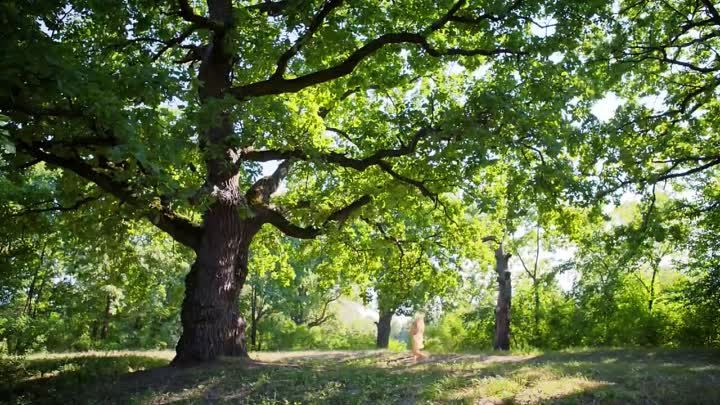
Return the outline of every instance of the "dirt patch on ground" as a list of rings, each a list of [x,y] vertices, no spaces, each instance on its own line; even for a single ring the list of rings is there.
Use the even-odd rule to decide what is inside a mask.
[[[458,354],[439,354],[437,355],[429,354],[427,359],[415,360],[413,356],[409,354],[386,355],[377,356],[379,360],[383,360],[390,365],[396,364],[419,365],[446,364],[465,363],[469,362],[476,363],[512,363],[526,361],[536,357],[532,355],[480,355]]]

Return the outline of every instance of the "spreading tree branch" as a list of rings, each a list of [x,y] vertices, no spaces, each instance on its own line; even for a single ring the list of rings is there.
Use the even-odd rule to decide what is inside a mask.
[[[394,149],[381,149],[369,156],[362,158],[351,158],[343,154],[335,152],[317,152],[309,153],[301,149],[293,149],[285,150],[281,149],[269,150],[257,150],[250,148],[246,148],[238,152],[238,158],[242,160],[262,162],[274,160],[293,159],[307,161],[318,160],[354,169],[358,171],[363,171],[372,166],[377,165],[384,159],[404,156],[414,153],[420,140],[430,134],[432,130],[428,128],[422,128],[415,133],[410,142]]]
[[[344,154],[335,152],[307,153],[301,149],[283,150],[256,150],[248,148],[240,151],[237,155],[239,161],[245,160],[254,161],[266,161],[286,159],[286,163],[291,159],[307,161],[317,160],[360,171],[366,170],[370,167],[376,166],[397,180],[417,188],[423,196],[430,198],[436,204],[439,200],[438,195],[427,188],[424,182],[410,178],[399,173],[384,159],[410,155],[415,151],[420,140],[431,131],[427,128],[423,128],[415,133],[410,142],[395,149],[381,149],[369,156],[357,159],[348,157]],[[271,181],[270,179],[260,179],[258,187],[265,187],[265,183]],[[335,132],[340,131],[333,128]],[[252,196],[257,197],[253,192]]]
[[[482,238],[482,242],[486,243],[489,242],[499,243],[499,242],[496,236],[490,235],[491,236],[486,236]]]
[[[337,293],[327,298],[324,302],[323,308],[320,315],[314,319],[306,323],[308,329],[319,326],[331,319],[332,315],[327,313],[329,306],[332,302],[336,301],[340,298],[341,294],[339,291]]]
[[[385,34],[369,42],[349,55],[346,59],[334,66],[291,79],[286,79],[280,76],[273,76],[269,79],[262,81],[235,87],[229,90],[230,94],[239,99],[244,99],[264,96],[298,92],[308,87],[334,80],[351,74],[360,63],[379,50],[386,46],[394,44],[414,44],[419,46],[432,57],[453,56],[494,56],[506,54],[523,54],[524,52],[505,48],[485,49],[472,49],[450,48],[442,50],[433,47],[422,34],[403,32]]]
[[[404,241],[397,238],[389,234],[383,226],[379,223],[373,221],[368,218],[362,217],[362,220],[373,227],[378,230],[385,240],[392,243],[397,247],[400,254],[400,263],[402,264],[403,259],[405,255],[405,251],[403,247],[403,243]]]
[[[281,182],[287,175],[292,165],[293,159],[287,159],[280,163],[278,167],[272,175],[263,177],[254,183],[246,193],[246,200],[251,205],[266,205],[269,203],[270,197],[278,188]]]
[[[196,24],[193,24],[180,34],[179,36],[167,41],[163,41],[164,46],[153,56],[152,60],[157,61],[165,52],[174,47],[181,44],[186,39],[199,28]]]
[[[703,5],[704,4],[716,25],[720,26],[720,14],[716,8],[711,0],[702,0]]]
[[[280,78],[285,74],[288,65],[290,61],[300,50],[304,44],[308,42],[322,25],[325,19],[330,13],[334,9],[338,7],[342,4],[342,0],[326,0],[320,10],[313,17],[305,33],[297,39],[295,43],[286,51],[281,56],[277,62],[277,67],[272,77]]]
[[[338,222],[341,226],[351,214],[372,201],[370,195],[364,195],[351,203],[331,213],[323,223],[321,227],[312,226],[304,227],[296,225],[291,222],[281,213],[265,205],[255,206],[252,207],[262,223],[269,223],[288,236],[304,239],[314,239],[323,232],[325,227],[331,222]]]
[[[272,1],[268,0],[256,5],[249,6],[248,9],[255,10],[273,17],[281,15],[283,13],[290,3],[288,0]]]
[[[195,225],[185,218],[180,217],[165,206],[154,208],[136,198],[132,186],[129,182],[116,180],[103,169],[112,169],[108,166],[99,169],[88,163],[76,154],[71,156],[65,153],[53,153],[52,150],[57,148],[74,150],[79,148],[116,145],[119,141],[118,137],[109,130],[105,129],[94,117],[85,116],[81,109],[56,107],[39,108],[19,103],[10,106],[0,105],[3,111],[43,117],[50,116],[85,120],[93,135],[89,136],[81,136],[53,141],[42,140],[31,142],[17,141],[17,147],[32,157],[34,161],[43,161],[70,171],[95,184],[103,190],[116,197],[122,202],[127,202],[143,210],[142,214],[158,227],[179,242],[195,250],[199,247],[202,228]],[[137,162],[143,171],[142,165]]]
[[[675,178],[684,177],[693,174],[698,173],[715,166],[720,165],[720,158],[716,158],[711,160],[704,164],[682,172],[672,172],[672,170],[677,165],[675,165],[666,171],[662,174],[653,179],[654,184],[655,183]]]
[[[536,280],[536,278],[534,274],[530,271],[521,255],[520,256],[519,252],[515,252],[518,257],[524,270],[529,277],[535,282]]]
[[[200,246],[201,228],[193,224],[188,220],[178,216],[166,207],[154,208],[148,206],[136,198],[129,183],[113,179],[111,175],[99,171],[79,157],[69,157],[57,155],[47,151],[42,147],[32,143],[19,142],[20,148],[26,153],[49,164],[69,170],[81,177],[95,184],[103,190],[114,196],[123,202],[129,203],[143,210],[143,215],[159,228],[166,232],[179,242],[195,250]]]
[[[209,29],[215,31],[224,31],[225,27],[223,23],[220,23],[209,18],[196,14],[190,5],[188,0],[178,0],[179,12],[179,16],[185,20],[193,24],[198,27]]]
[[[73,204],[68,206],[64,206],[59,204],[53,204],[52,206],[40,208],[31,208],[18,211],[11,214],[10,213],[10,217],[15,217],[22,216],[30,214],[48,212],[54,211],[61,212],[65,212],[74,211],[91,202],[99,200],[101,196],[89,196],[78,200]]]
[[[355,50],[343,60],[333,66],[294,78],[288,80],[283,77],[290,59],[298,53],[302,46],[319,28],[327,15],[335,8],[339,6],[341,2],[337,0],[327,0],[322,8],[314,17],[308,29],[298,41],[279,58],[275,72],[266,80],[234,87],[229,90],[230,94],[241,100],[249,98],[298,92],[308,87],[334,80],[351,74],[358,65],[375,53],[386,46],[404,44],[417,45],[429,55],[434,57],[451,56],[494,56],[507,54],[524,55],[524,51],[499,47],[490,49],[483,48],[473,49],[456,48],[438,49],[431,45],[428,40],[428,36],[442,28],[455,17],[455,13],[465,4],[465,0],[461,0],[455,3],[446,14],[429,25],[422,33],[404,32],[386,33],[371,40]],[[467,23],[474,23],[470,21],[463,21]]]
[[[397,173],[389,163],[381,160],[377,164],[383,171],[387,173],[395,179],[399,181],[410,185],[416,187],[420,191],[422,195],[428,198],[437,203],[440,200],[437,194],[429,190],[423,181],[416,180]]]

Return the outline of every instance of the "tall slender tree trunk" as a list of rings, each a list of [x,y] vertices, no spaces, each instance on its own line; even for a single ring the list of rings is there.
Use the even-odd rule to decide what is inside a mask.
[[[108,337],[108,333],[109,325],[111,314],[111,309],[112,299],[110,295],[108,295],[106,301],[105,309],[103,313],[102,324],[100,331],[100,340],[104,340]]]
[[[28,289],[26,302],[24,310],[24,314],[28,316],[32,317],[33,313],[33,299],[37,294],[36,290],[37,286],[38,278],[40,273],[43,269],[44,263],[46,245],[44,242],[39,259],[39,263],[35,270],[31,283]],[[39,300],[35,300],[36,305]]]
[[[99,337],[99,320],[98,322],[97,320],[92,322],[91,327],[90,335],[93,340],[97,340]]]
[[[31,316],[33,311],[33,296],[35,295],[35,291],[39,270],[38,268],[32,278],[30,286],[28,288],[26,302],[23,311],[24,315]]]
[[[498,289],[498,294],[495,312],[495,334],[493,346],[495,350],[510,350],[510,331],[511,309],[511,297],[512,293],[511,282],[511,274],[508,268],[508,262],[511,255],[505,253],[501,242],[495,252]]]
[[[51,274],[50,272],[46,272],[43,276],[37,289],[35,293],[34,305],[33,305],[31,317],[34,318],[37,316],[38,307],[38,303],[40,303],[43,298],[43,293],[48,282],[50,278]]]
[[[538,221],[536,225],[536,251],[535,260],[532,277],[534,300],[534,328],[533,332],[535,340],[539,339],[540,304],[539,287],[538,273],[539,271],[539,260],[541,252],[541,227],[540,218],[538,215]]]
[[[258,349],[257,344],[257,290],[255,285],[251,285],[251,319],[250,317],[251,324],[251,331],[250,335],[252,348],[256,350]]]
[[[533,288],[534,306],[533,310],[534,320],[534,338],[539,340],[539,333],[540,311],[540,302],[539,287],[539,283],[536,277],[533,281]]]
[[[652,274],[649,288],[648,311],[652,314],[655,298],[655,283],[657,275],[659,268],[659,263],[652,266]]]
[[[391,330],[391,323],[394,311],[381,311],[379,315],[379,319],[377,323],[377,333],[376,348],[381,349],[387,349],[389,346],[389,342]]]

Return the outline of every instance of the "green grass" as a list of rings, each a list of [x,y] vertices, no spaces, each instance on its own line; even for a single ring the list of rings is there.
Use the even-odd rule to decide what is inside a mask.
[[[477,404],[481,405],[512,404],[592,405],[607,404],[669,405],[720,404],[720,353],[692,350],[618,350],[588,350],[524,354],[479,354],[435,355],[428,362],[413,363],[403,354],[384,352],[326,352],[258,353],[251,362],[234,359],[224,359],[207,366],[179,369],[165,367],[172,356],[172,352],[102,352],[38,355],[21,358],[0,358],[0,403],[17,404],[254,404],[263,405],[308,404]]]

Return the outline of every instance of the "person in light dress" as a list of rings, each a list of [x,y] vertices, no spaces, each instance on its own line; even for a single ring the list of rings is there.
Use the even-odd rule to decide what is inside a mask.
[[[412,353],[415,361],[420,360],[426,359],[428,356],[421,351],[424,347],[424,341],[423,343],[425,326],[424,317],[424,313],[418,312],[414,317],[410,327],[411,347]]]

